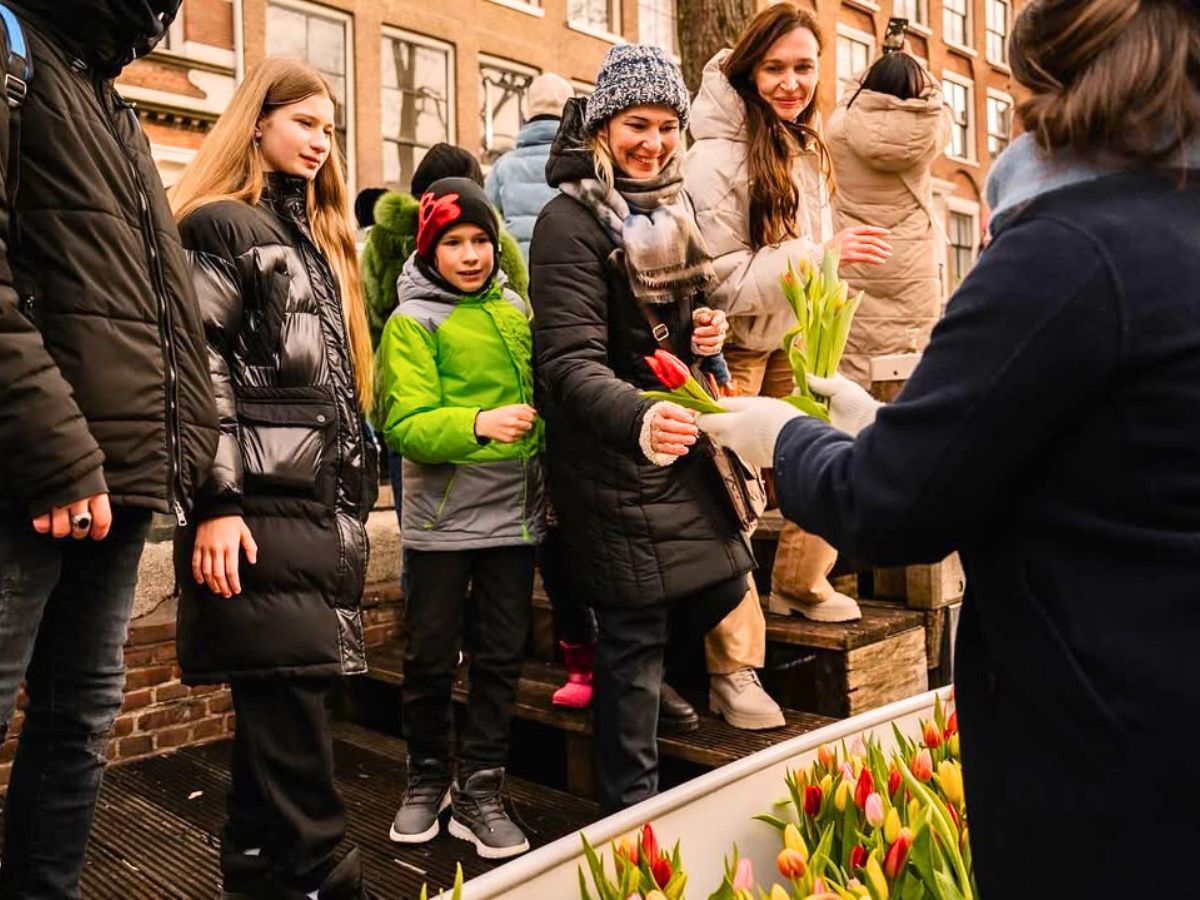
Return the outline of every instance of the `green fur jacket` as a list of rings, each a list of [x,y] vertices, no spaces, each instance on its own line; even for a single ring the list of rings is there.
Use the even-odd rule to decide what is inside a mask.
[[[419,203],[410,193],[388,192],[379,199],[374,208],[375,224],[369,231],[361,260],[362,281],[373,347],[378,347],[384,326],[398,302],[397,283],[405,262],[416,249],[416,241]],[[528,302],[529,279],[526,263],[515,238],[501,226],[500,235],[500,267],[507,277],[507,287]]]

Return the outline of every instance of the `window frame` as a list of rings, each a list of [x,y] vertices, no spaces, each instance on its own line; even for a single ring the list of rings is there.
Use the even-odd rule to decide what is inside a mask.
[[[650,45],[660,47],[678,66],[681,62],[679,32],[679,7],[678,0],[638,0],[638,42],[649,43],[644,35],[642,11],[643,4],[650,3],[669,3],[673,11],[672,18],[674,25],[673,35],[675,44],[674,48],[664,47],[656,42]]]
[[[627,43],[622,33],[623,21],[621,0],[605,0],[609,13],[608,28],[599,28],[586,21],[575,20],[570,18],[570,0],[567,1],[567,28],[614,44]]]
[[[929,0],[905,0],[916,6],[917,13],[907,16],[909,19],[910,30],[914,25],[925,30],[929,27],[929,8],[930,4]],[[898,7],[901,0],[897,0],[893,5],[893,16],[902,16],[903,12]]]
[[[956,113],[953,106],[949,102],[949,93],[946,89],[946,84],[953,84],[966,90],[966,144],[967,156],[958,156],[953,153],[953,134],[947,148],[944,152],[947,159],[975,166],[979,165],[977,145],[977,111],[975,107],[975,84],[968,76],[944,70],[942,74],[942,83],[948,106]],[[960,127],[956,119],[953,127]]]
[[[947,299],[954,293],[978,261],[982,243],[981,228],[981,209],[978,203],[953,195],[947,195],[946,200],[947,264]],[[954,225],[954,216],[960,216],[969,220],[972,239],[970,264],[958,282],[954,284],[954,261],[958,250],[963,248],[953,242],[956,232]]]
[[[482,118],[484,109],[484,105],[487,101],[486,92],[482,83],[482,71],[483,66],[489,66],[531,76],[531,80],[541,74],[541,70],[532,65],[489,54],[481,53],[477,55],[476,66],[476,76],[480,89],[480,101],[478,113],[481,117],[481,125],[480,142],[478,155],[485,169],[489,169],[494,160],[490,162],[487,157],[493,151],[486,146],[487,134],[486,120]],[[522,110],[521,125],[525,124],[524,115]]]
[[[344,76],[346,87],[345,115],[346,119],[346,138],[345,157],[347,189],[350,198],[356,195],[357,150],[356,145],[358,134],[357,121],[355,63],[357,55],[355,43],[356,37],[354,15],[338,8],[305,0],[267,0],[264,9],[267,18],[264,24],[264,39],[268,55],[270,55],[269,10],[273,6],[302,13],[308,17],[318,17],[343,24],[346,41],[345,46],[346,72]]]
[[[1014,5],[1012,0],[985,0],[985,56],[989,62],[1007,69],[1009,65],[1008,42],[1012,32],[1014,17]],[[1005,30],[1001,32],[994,31],[991,26],[991,11],[993,3],[998,3],[1003,5],[1005,9]],[[992,37],[1000,34],[1000,55],[997,57],[992,55]]]
[[[853,79],[856,72],[847,73],[844,79],[838,68],[838,53],[840,41],[844,38],[867,48],[867,63],[863,71],[872,64],[876,55],[876,39],[873,34],[839,23],[836,29],[834,55],[835,69],[835,79],[837,86],[836,101],[840,102],[843,92],[843,84],[856,84]]]
[[[988,153],[989,161],[994,161],[999,154],[992,154],[992,138],[1001,136],[992,131],[992,125],[991,106],[993,100],[1006,104],[1008,108],[1009,124],[1008,133],[1003,138],[1005,145],[1000,152],[1007,148],[1012,143],[1012,129],[1014,109],[1014,101],[1011,95],[1001,90],[988,87],[985,103],[985,117],[988,142]]]
[[[974,5],[973,0],[943,0],[942,9],[943,14],[942,33],[945,42],[948,46],[973,52]],[[962,16],[964,37],[964,41],[953,40],[950,36],[950,30],[947,26],[947,16]],[[962,13],[950,7],[952,2],[962,2],[964,9]]]
[[[457,140],[457,57],[455,44],[388,24],[381,26],[380,67],[380,102],[383,103],[384,90],[382,73],[384,62],[381,43],[386,40],[395,40],[445,53],[446,57],[447,97],[447,135],[445,139],[447,143],[455,144]],[[380,133],[381,144],[386,157],[388,144],[396,144],[404,146],[421,147],[425,145],[390,137],[383,133],[381,112]],[[399,185],[399,190],[408,191],[408,185]]]

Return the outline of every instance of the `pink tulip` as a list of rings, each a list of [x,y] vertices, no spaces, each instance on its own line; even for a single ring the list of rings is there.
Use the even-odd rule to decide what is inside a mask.
[[[747,857],[740,859],[732,885],[734,890],[743,889],[748,890],[752,890],[754,886],[753,868],[751,859]]]
[[[931,754],[929,750],[923,748],[915,754],[912,764],[912,770],[913,774],[919,781],[924,782],[929,781],[933,774],[933,766]]]
[[[881,795],[873,791],[868,797],[865,806],[865,817],[868,823],[873,827],[879,827],[883,824],[884,818],[884,814]]]

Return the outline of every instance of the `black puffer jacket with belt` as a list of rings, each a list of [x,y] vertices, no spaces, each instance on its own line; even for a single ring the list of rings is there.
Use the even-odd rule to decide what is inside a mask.
[[[139,19],[119,0],[22,0],[11,2],[32,51],[34,71],[20,114],[20,148],[10,147],[10,109],[0,101],[0,139],[4,189],[17,185],[15,198],[0,196],[0,486],[0,505],[35,514],[107,490],[115,504],[185,515],[216,444],[216,422],[201,325],[179,236],[143,133],[131,108],[112,90],[111,78],[154,24],[147,14]]]
[[[181,531],[177,539],[177,571],[182,590],[178,622],[179,657],[186,682],[197,683],[268,674],[350,674],[365,671],[360,604],[368,556],[365,522],[377,492],[377,462],[360,413],[339,290],[330,267],[310,236],[306,210],[307,180],[273,173],[258,207],[232,200],[212,203],[191,214],[180,226],[185,245],[192,253],[193,272],[209,346],[210,365],[222,432],[212,471],[197,500],[197,519],[242,514],[258,546],[257,563],[238,562],[242,593],[231,600],[212,594],[189,574],[194,531]]]
[[[546,421],[548,475],[554,501],[582,587],[591,605],[617,607],[649,606],[679,600],[750,571],[754,564],[748,543],[729,510],[722,483],[711,460],[696,450],[663,468],[648,461],[638,443],[644,417],[652,403],[641,392],[663,389],[644,360],[658,348],[647,319],[634,297],[614,242],[588,207],[562,193],[545,206],[534,229],[530,258],[538,409]],[[664,306],[658,312],[671,334],[672,352],[691,363],[691,302]],[[552,186],[596,175],[586,153],[560,154],[555,150],[546,169]]]

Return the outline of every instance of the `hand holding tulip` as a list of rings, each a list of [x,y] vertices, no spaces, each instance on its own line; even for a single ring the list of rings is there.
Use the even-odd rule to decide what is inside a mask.
[[[673,404],[665,403],[656,406],[654,418],[651,424],[650,439],[651,449],[656,453],[676,457],[681,457],[687,454],[696,441],[699,430],[695,423],[695,413]]]
[[[537,412],[533,407],[526,404],[514,404],[477,413],[474,428],[477,438],[495,440],[504,443],[515,443],[524,437],[532,428],[537,418]]]
[[[693,311],[693,323],[692,350],[699,356],[713,356],[721,352],[728,328],[727,318],[724,312],[706,307],[701,307]]]

